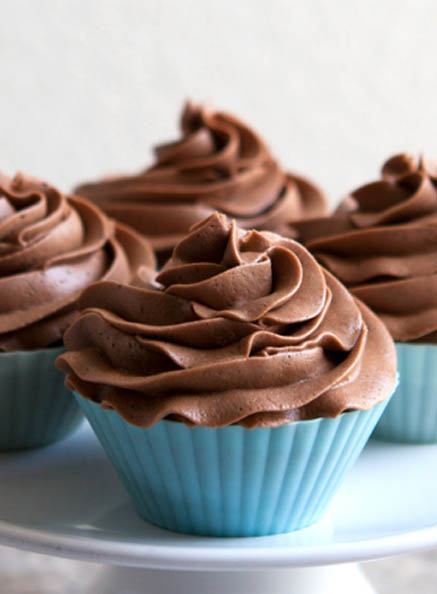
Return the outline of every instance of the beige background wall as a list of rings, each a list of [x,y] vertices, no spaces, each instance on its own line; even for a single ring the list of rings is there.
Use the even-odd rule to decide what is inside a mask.
[[[431,0],[238,0],[176,0],[172,2],[147,0],[0,0],[1,11],[0,28],[0,167],[10,173],[20,168],[68,188],[76,181],[110,171],[136,170],[150,161],[150,145],[174,136],[183,98],[209,100],[246,118],[262,132],[285,166],[309,173],[325,187],[332,199],[376,175],[385,157],[398,150],[423,151],[437,155],[435,108],[437,37],[436,32],[437,4]]]

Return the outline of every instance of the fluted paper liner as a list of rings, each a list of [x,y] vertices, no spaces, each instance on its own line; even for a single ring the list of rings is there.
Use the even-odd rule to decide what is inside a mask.
[[[228,426],[220,428],[189,427],[181,423],[164,420],[147,429],[136,427],[123,420],[115,411],[103,409],[92,401],[76,396],[79,403],[132,499],[139,514],[145,519],[161,527],[184,533],[217,536],[254,536],[288,532],[310,525],[321,517],[345,476],[361,452],[386,405],[387,400],[369,410],[344,413],[334,420],[326,418],[292,423],[280,427],[247,429],[240,426]]]
[[[430,345],[396,343],[400,381],[398,388],[381,418],[374,432],[374,437],[384,440],[405,443],[437,443],[437,345],[429,344]]]
[[[0,353],[0,451],[38,447],[57,441],[73,431],[84,418],[71,392],[64,385],[64,375],[54,367],[55,358],[65,349],[61,347],[19,352]]]

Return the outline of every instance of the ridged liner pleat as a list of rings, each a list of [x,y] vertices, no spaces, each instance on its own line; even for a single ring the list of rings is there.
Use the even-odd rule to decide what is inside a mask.
[[[5,451],[37,447],[57,441],[73,431],[84,418],[71,392],[64,385],[64,375],[54,367],[55,358],[65,350],[61,347],[29,351],[0,353],[0,451]]]
[[[398,366],[400,381],[398,388],[386,409],[375,430],[373,437],[384,440],[403,443],[437,443],[437,345],[407,344],[397,343],[396,347],[398,359]]]
[[[179,532],[203,535],[226,536],[254,536],[288,532],[315,523],[323,514],[346,474],[361,452],[386,405],[387,400],[368,411],[347,412],[335,419],[322,419],[292,423],[278,428],[260,428],[249,430],[239,426],[231,426],[215,429],[203,427],[190,428],[181,423],[162,421],[147,429],[138,428],[126,422],[114,411],[101,409],[99,405],[76,395],[79,403],[142,517],[159,526]]]

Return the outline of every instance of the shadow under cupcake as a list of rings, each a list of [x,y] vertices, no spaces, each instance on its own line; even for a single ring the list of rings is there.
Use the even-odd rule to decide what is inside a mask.
[[[42,446],[58,440],[72,432],[84,418],[71,392],[64,385],[63,376],[54,366],[55,359],[63,352],[62,339],[65,330],[77,315],[76,300],[81,291],[94,281],[101,279],[129,282],[137,273],[144,274],[154,262],[152,251],[145,240],[126,228],[115,225],[93,205],[77,197],[64,195],[54,188],[36,179],[19,174],[13,180],[0,174],[0,451]]]
[[[67,352],[59,357],[56,365],[67,374],[66,384],[71,388],[142,517],[159,526],[179,532],[221,536],[255,536],[292,531],[314,523],[322,516],[344,477],[361,452],[396,385],[396,358],[393,342],[381,321],[358,301],[299,244],[272,233],[242,230],[216,213],[196,226],[175,248],[172,257],[154,282],[130,287],[110,282],[97,282],[84,291],[79,302],[81,313],[64,336]]]

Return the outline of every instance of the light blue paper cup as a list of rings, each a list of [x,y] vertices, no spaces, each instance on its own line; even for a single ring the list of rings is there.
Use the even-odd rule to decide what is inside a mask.
[[[64,385],[65,376],[54,367],[55,358],[66,349],[61,347],[26,351],[0,353],[0,451],[6,451],[39,447],[57,441],[72,432],[83,421],[83,416],[71,392]]]
[[[182,423],[163,420],[147,430],[125,422],[115,411],[101,409],[100,405],[76,395],[78,402],[125,486],[139,514],[146,520],[163,528],[183,533],[211,536],[256,536],[289,532],[312,524],[321,517],[345,476],[361,452],[386,405],[387,400],[370,410],[344,413],[336,419],[321,419],[291,423],[282,427],[246,429],[240,426],[229,426],[221,428],[188,427]]]
[[[373,437],[383,440],[401,443],[423,444],[432,443],[437,443],[437,345],[396,343],[400,381],[398,388],[377,425]]]

